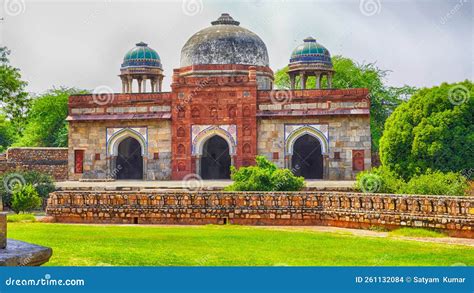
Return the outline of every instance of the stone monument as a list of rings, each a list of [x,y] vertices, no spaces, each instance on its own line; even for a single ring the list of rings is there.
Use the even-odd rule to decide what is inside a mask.
[[[48,262],[52,254],[52,249],[50,248],[15,240],[7,239],[7,220],[6,213],[0,213],[0,266],[38,266]]]

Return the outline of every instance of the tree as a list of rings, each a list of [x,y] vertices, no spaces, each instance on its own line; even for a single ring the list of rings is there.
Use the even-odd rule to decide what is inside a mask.
[[[33,100],[31,108],[27,117],[28,121],[23,136],[13,145],[15,146],[48,147],[63,147],[67,146],[68,140],[68,132],[66,119],[68,112],[68,96],[75,94],[87,93],[85,91],[72,88],[54,88]]]
[[[6,116],[11,122],[12,126],[17,134],[21,134],[26,120],[25,120],[30,104],[30,96],[25,92],[26,82],[21,80],[20,70],[11,66],[8,58],[10,51],[5,47],[0,47],[0,112]]]
[[[447,172],[460,172],[473,170],[474,166],[474,87],[472,82],[466,81],[456,84],[450,84],[444,83],[439,86],[423,89],[414,94],[410,100],[401,104],[386,121],[385,128],[380,144],[380,155],[382,164],[402,176],[406,180],[416,175],[422,174],[429,169]]]
[[[372,151],[377,152],[379,147],[379,140],[382,135],[385,121],[388,117],[398,105],[416,90],[412,87],[408,86],[398,87],[390,87],[384,84],[384,80],[390,71],[379,69],[374,63],[364,64],[358,64],[350,59],[339,56],[333,56],[332,60],[335,73],[333,80],[333,88],[339,89],[350,88],[368,88],[370,93],[371,107],[371,119]],[[275,75],[275,83],[276,87],[281,89],[290,87],[290,81],[287,73],[288,67],[277,71]],[[308,88],[314,88],[315,84],[315,78],[311,76],[308,80]],[[322,86],[327,86],[327,80],[323,78]],[[299,89],[299,83],[297,79],[296,85]]]
[[[11,125],[10,121],[7,120],[5,116],[0,114],[0,153],[3,153],[7,148],[9,146],[13,143],[14,138],[14,134],[13,134]]]

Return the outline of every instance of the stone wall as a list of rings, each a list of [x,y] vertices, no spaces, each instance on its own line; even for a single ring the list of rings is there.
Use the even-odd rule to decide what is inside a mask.
[[[171,124],[169,120],[123,120],[119,121],[69,121],[69,160],[68,171],[70,180],[89,179],[105,179],[109,177],[113,177],[113,169],[110,164],[110,156],[108,156],[107,128],[133,128],[135,127],[146,128],[147,138],[145,145],[144,168],[145,180],[168,180],[171,176]],[[74,163],[75,150],[84,150],[83,173],[76,174]]]
[[[9,148],[7,151],[6,156],[0,157],[0,173],[16,171],[37,171],[51,175],[56,181],[67,180],[68,148]]]
[[[374,226],[381,226],[391,229],[402,227],[418,227],[439,229],[453,236],[474,238],[474,197],[414,196],[328,192],[280,192],[270,193],[248,192],[151,192],[116,192],[64,191],[52,193],[48,201],[47,214],[58,222],[87,223],[186,224],[222,224],[226,223],[250,225],[324,225],[357,228],[368,228]]]
[[[357,172],[353,170],[352,155],[352,150],[362,150],[364,153],[364,170],[371,169],[371,149],[370,116],[343,116],[333,116],[297,118],[282,118],[278,119],[260,118],[258,121],[258,137],[257,144],[258,154],[263,155],[274,162],[280,167],[289,167],[285,161],[285,124],[313,124],[328,125],[329,145],[327,163],[328,173],[325,179],[336,180],[346,180],[355,179]]]

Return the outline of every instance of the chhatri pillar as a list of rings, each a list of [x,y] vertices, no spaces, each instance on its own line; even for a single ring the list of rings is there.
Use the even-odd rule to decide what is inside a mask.
[[[307,83],[308,77],[314,76],[316,80],[315,85],[316,90],[322,88],[322,79],[325,75],[327,79],[327,87],[332,88],[332,79],[334,72],[330,54],[328,50],[323,46],[316,42],[315,38],[309,37],[304,39],[304,43],[298,46],[293,52],[290,60],[288,73],[290,78],[291,89],[296,89],[297,82],[295,78],[299,77],[299,85],[300,89],[307,89]]]
[[[150,82],[150,92],[161,92],[161,86],[164,75],[160,58],[157,52],[151,48],[144,42],[136,43],[136,47],[130,50],[125,56],[120,70],[121,72],[120,77],[122,81],[122,93],[132,93],[134,79],[137,81],[137,85],[138,93],[147,93],[147,82]]]

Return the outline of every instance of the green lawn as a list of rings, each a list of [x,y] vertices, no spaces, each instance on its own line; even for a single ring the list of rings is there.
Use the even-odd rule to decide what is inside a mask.
[[[243,226],[203,226],[185,227],[84,225],[53,224],[45,223],[8,223],[8,234],[10,238],[31,242],[53,248],[53,256],[47,265],[92,266],[123,265],[188,266],[283,266],[287,265],[294,266],[359,266],[363,265],[374,266],[436,266],[448,266],[456,264],[474,265],[474,248],[465,246],[427,243],[387,238],[365,237],[339,233],[304,231],[282,231]]]

